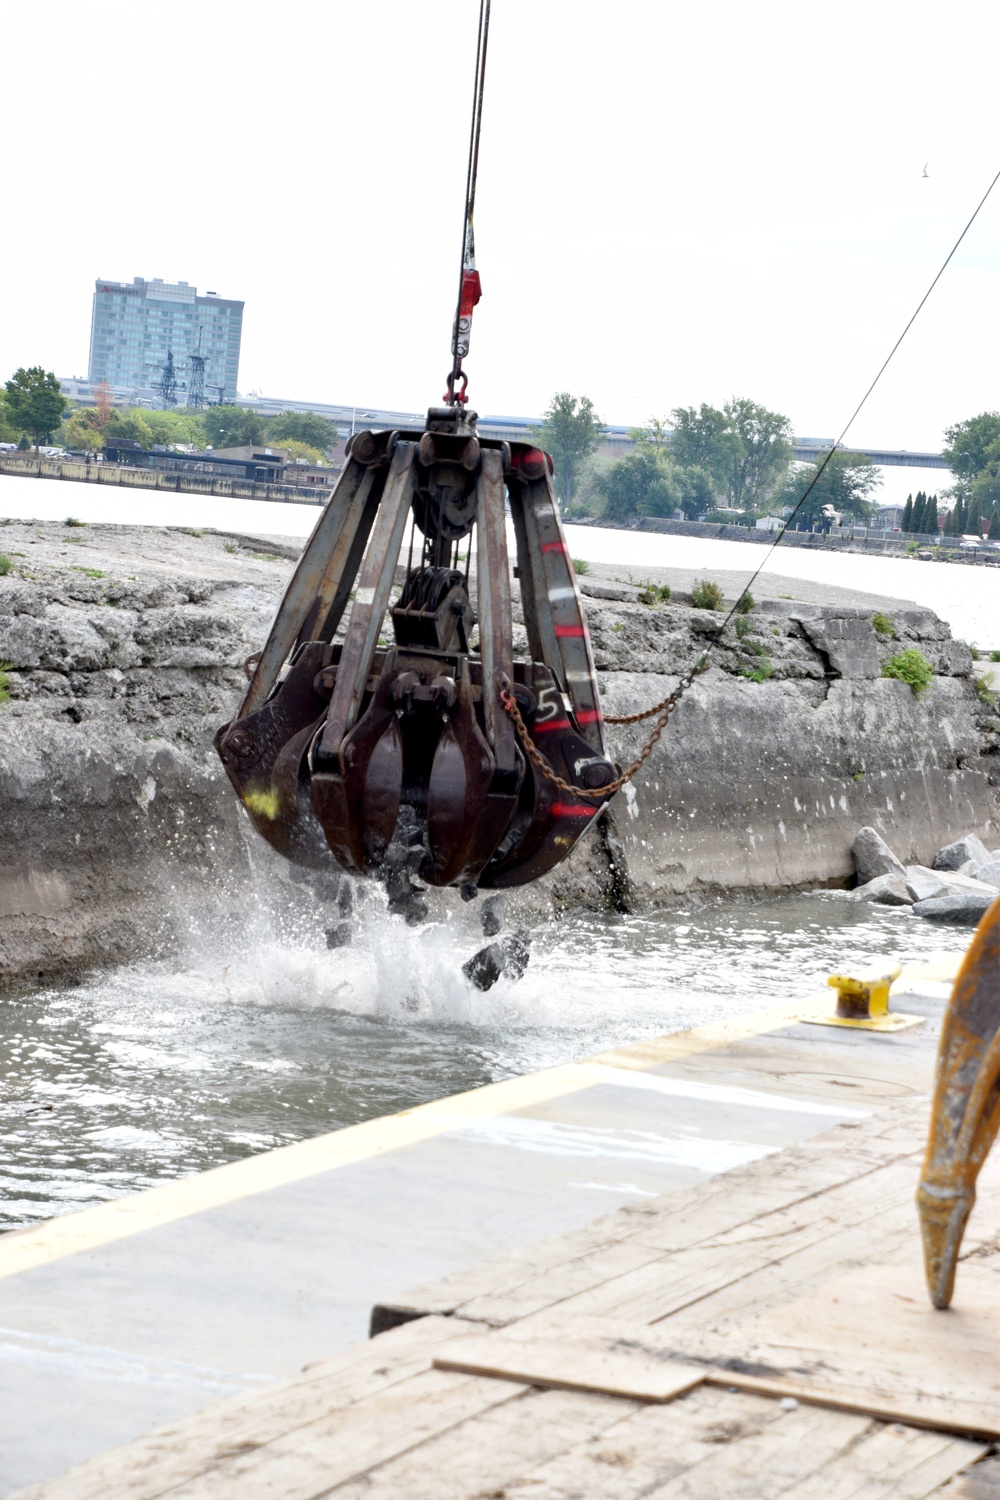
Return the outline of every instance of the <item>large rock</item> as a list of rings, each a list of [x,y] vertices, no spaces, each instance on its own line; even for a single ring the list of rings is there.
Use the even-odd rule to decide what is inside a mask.
[[[976,926],[997,895],[995,891],[977,891],[965,889],[951,889],[938,896],[916,902],[912,909],[919,916],[936,921],[958,925]]]
[[[904,866],[874,828],[866,827],[859,830],[850,849],[854,858],[859,886],[863,885],[879,877],[890,875],[901,878],[905,876]]]
[[[842,608],[827,608],[808,613],[800,612],[795,616],[814,647],[825,657],[832,673],[840,677],[868,679],[878,678],[881,674],[881,662],[877,637],[869,612],[852,607]]]
[[[913,899],[909,892],[906,879],[903,874],[890,873],[877,876],[858,888],[854,895],[859,901],[890,906],[907,906],[912,904]]]
[[[1000,890],[1000,855],[995,855],[977,867],[973,878],[985,884]]]
[[[938,871],[915,865],[907,867],[906,874],[907,889],[915,902],[930,899],[949,892],[961,892],[965,891],[981,894],[990,891],[992,887],[976,878],[971,878],[958,872]]]
[[[958,871],[966,863],[973,860],[983,862],[988,859],[989,853],[980,838],[974,834],[969,834],[939,850],[933,861],[933,869],[945,871]]]

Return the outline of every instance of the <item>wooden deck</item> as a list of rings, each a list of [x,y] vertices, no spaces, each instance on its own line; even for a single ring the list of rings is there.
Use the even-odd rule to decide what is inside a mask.
[[[1000,1500],[1000,1460],[990,1455],[1000,1435],[1000,1151],[983,1172],[951,1312],[933,1312],[923,1289],[914,1194],[924,1141],[928,1103],[912,1098],[694,1187],[619,1210],[580,1231],[547,1240],[381,1303],[375,1324],[410,1319],[281,1386],[231,1399],[80,1466],[63,1477],[17,1492],[20,1500],[316,1500],[636,1500],[922,1500]]]

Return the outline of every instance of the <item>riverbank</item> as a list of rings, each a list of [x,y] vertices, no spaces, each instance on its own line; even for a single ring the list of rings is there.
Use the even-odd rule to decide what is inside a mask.
[[[156,952],[172,942],[187,908],[221,921],[244,912],[250,892],[269,909],[302,910],[302,888],[289,883],[286,867],[250,832],[212,751],[212,733],[232,712],[243,686],[242,660],[261,645],[298,549],[241,536],[166,529],[9,522],[0,533],[12,570],[0,580],[0,650],[9,701],[0,707],[0,789],[9,857],[0,885],[0,970],[8,981],[73,972]],[[1000,760],[1000,722],[977,695],[971,654],[929,610],[891,607],[890,633],[879,635],[862,607],[764,598],[739,630],[730,627],[641,773],[612,806],[604,836],[591,836],[553,876],[520,894],[521,911],[537,920],[555,910],[616,906],[637,909],[683,896],[847,884],[854,877],[850,848],[859,826],[885,830],[903,861],[926,864],[941,845],[973,830],[995,847]],[[698,656],[720,620],[678,589],[668,603],[644,604],[639,587],[582,580],[607,711],[626,714],[659,702]],[[904,682],[880,677],[883,661],[910,645],[922,651],[935,674],[929,692],[918,699]],[[611,730],[613,754],[627,765],[646,738],[644,725]]]

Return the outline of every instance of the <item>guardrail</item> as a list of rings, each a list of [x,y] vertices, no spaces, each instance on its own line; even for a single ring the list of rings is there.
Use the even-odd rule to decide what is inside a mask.
[[[331,493],[325,489],[319,494],[309,488],[290,485],[266,483],[216,476],[154,470],[100,461],[53,459],[26,453],[0,453],[0,473],[42,478],[125,486],[130,488],[315,505],[323,506]]]

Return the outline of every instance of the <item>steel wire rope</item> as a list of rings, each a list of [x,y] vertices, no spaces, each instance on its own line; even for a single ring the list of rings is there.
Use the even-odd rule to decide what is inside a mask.
[[[460,271],[453,337],[453,365],[448,381],[447,403],[455,404],[457,400],[455,386],[462,373],[462,355],[459,351],[459,327],[462,307],[467,256],[474,246],[473,222],[477,180],[486,62],[491,6],[491,0],[480,0],[472,112],[467,170]]]
[[[635,723],[659,715],[649,740],[625,772],[602,788],[590,789],[573,786],[557,775],[534,745],[513,695],[507,691],[503,696],[503,705],[513,720],[519,739],[536,768],[557,787],[580,798],[598,800],[608,797],[632,779],[650,755],[680,699],[707,666],[712,652],[719,643],[726,629],[738,611],[740,602],[760,575],[834,456],[841,447],[848,431],[867,402],[1000,179],[998,170],[876,374],[780,531],[718,628],[713,632],[706,648],[667,698],[648,709],[631,715],[606,716],[605,723],[624,725]]]

